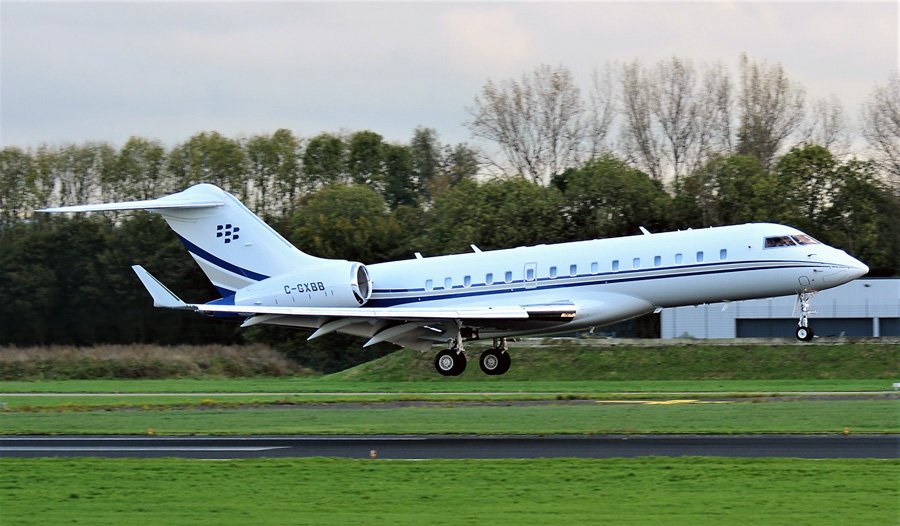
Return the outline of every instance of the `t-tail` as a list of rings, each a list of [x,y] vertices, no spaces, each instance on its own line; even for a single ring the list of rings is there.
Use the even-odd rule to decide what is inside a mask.
[[[224,297],[232,296],[239,290],[271,277],[329,264],[335,261],[311,256],[299,250],[253,213],[231,194],[211,184],[198,184],[178,193],[152,200],[47,208],[40,212],[89,212],[113,210],[147,210],[160,215],[178,236],[208,278]]]

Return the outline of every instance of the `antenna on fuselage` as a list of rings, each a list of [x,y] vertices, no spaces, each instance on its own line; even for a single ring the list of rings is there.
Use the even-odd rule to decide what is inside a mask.
[[[651,235],[651,234],[645,227],[641,226],[639,226],[640,231],[644,234],[642,235]]]

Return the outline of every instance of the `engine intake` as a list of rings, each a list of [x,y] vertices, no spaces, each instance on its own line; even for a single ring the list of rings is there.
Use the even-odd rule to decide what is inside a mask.
[[[371,297],[372,289],[371,279],[365,266],[361,263],[338,260],[271,277],[240,290],[235,295],[235,305],[318,307],[356,307],[364,305]]]

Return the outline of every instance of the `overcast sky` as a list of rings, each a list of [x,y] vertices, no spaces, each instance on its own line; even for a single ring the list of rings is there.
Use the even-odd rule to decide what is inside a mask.
[[[851,118],[876,83],[883,83],[898,68],[897,2],[551,2],[457,3],[163,2],[0,2],[0,144],[26,147],[67,142],[108,141],[119,147],[132,135],[159,139],[171,147],[200,131],[214,130],[235,138],[287,128],[304,138],[325,131],[372,129],[393,141],[407,141],[418,124],[435,128],[444,143],[470,141],[466,110],[485,81],[517,77],[541,63],[567,65],[586,87],[591,70],[608,62],[638,59],[648,64],[675,54],[698,63],[722,61],[734,70],[741,51],[758,60],[782,63],[790,77],[804,85],[810,97],[838,96]]]

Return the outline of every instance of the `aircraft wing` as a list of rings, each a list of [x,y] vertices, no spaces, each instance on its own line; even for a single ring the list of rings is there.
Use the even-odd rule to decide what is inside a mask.
[[[199,312],[211,314],[224,313],[246,316],[243,327],[262,323],[302,327],[314,330],[309,340],[336,331],[370,338],[363,347],[385,341],[420,350],[428,350],[436,342],[445,341],[455,335],[458,319],[466,327],[477,328],[491,328],[510,323],[548,322],[554,324],[564,323],[575,316],[576,310],[572,303],[562,304],[474,307],[432,308],[425,309],[401,307],[369,308],[321,308],[265,306],[243,306],[212,304],[190,305]]]
[[[446,341],[448,332],[455,334],[458,321],[471,328],[496,328],[511,324],[529,324],[537,322],[558,325],[571,320],[576,314],[575,305],[570,302],[524,305],[430,308],[392,307],[374,308],[348,308],[226,305],[217,303],[201,304],[186,304],[141,266],[134,264],[133,269],[153,299],[154,306],[168,308],[192,310],[210,315],[231,314],[246,318],[243,327],[264,323],[299,327],[315,330],[309,339],[338,331],[369,338],[364,347],[383,341],[389,341],[408,347],[426,350],[435,342]]]

